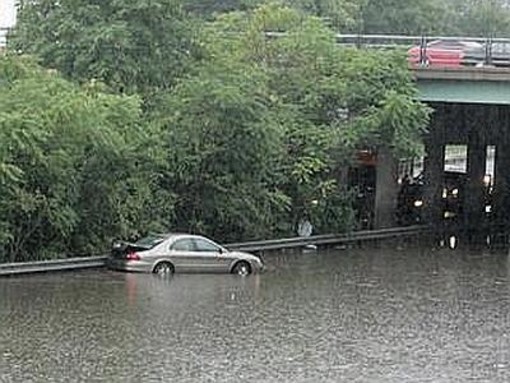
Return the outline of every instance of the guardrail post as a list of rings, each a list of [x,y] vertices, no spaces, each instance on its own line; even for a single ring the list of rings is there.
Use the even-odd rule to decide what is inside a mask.
[[[361,49],[362,45],[362,41],[363,39],[362,34],[358,34],[356,38],[356,47],[357,49]]]
[[[472,113],[473,115],[469,122],[469,126],[467,154],[467,173],[468,177],[464,196],[462,196],[464,209],[464,229],[467,233],[468,241],[473,244],[483,243],[484,236],[486,238],[485,206],[486,198],[483,180],[486,173],[487,145],[485,139],[485,135],[487,124],[487,115],[479,108],[473,109]]]
[[[423,35],[421,36],[420,45],[420,64],[421,66],[425,66],[428,64],[427,55],[427,40],[425,35]]]
[[[492,65],[492,36],[488,36],[485,42],[485,54],[484,65]]]

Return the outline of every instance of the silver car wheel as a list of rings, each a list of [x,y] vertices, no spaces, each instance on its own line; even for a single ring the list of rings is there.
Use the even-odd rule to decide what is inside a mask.
[[[154,273],[159,275],[162,276],[169,275],[173,273],[173,269],[172,265],[167,262],[161,262],[157,264],[154,269]]]
[[[250,274],[251,273],[251,269],[250,265],[247,262],[241,261],[234,266],[233,273],[238,275],[245,276]]]

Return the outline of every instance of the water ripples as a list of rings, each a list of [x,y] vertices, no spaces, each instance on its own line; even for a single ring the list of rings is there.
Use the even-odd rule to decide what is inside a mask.
[[[416,249],[398,250],[380,248],[341,250],[311,254],[286,254],[266,257],[270,272],[245,278],[227,275],[177,275],[170,279],[161,279],[151,275],[119,273],[104,271],[52,274],[0,279],[0,382],[156,382],[167,381],[190,382],[378,382],[504,382],[510,380],[510,288],[507,255]]]

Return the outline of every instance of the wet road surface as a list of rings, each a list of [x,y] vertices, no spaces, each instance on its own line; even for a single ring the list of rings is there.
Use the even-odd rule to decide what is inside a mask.
[[[341,250],[318,253],[276,255],[265,258],[269,269],[266,273],[245,278],[231,275],[177,275],[167,280],[150,275],[120,273],[105,270],[0,278],[0,382],[378,382],[510,382],[510,282],[508,254],[465,251],[397,250],[380,248]]]

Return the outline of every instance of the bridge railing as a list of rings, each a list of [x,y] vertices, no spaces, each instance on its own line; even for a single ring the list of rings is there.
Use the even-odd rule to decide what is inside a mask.
[[[425,67],[443,64],[463,66],[489,66],[510,67],[510,38],[483,37],[416,35],[369,34],[337,34],[336,38],[338,45],[350,46],[361,48],[380,49],[401,48],[407,50],[409,64]],[[0,28],[0,49],[5,49],[8,43],[7,36],[11,30],[11,28]],[[268,38],[277,38],[285,36],[285,32],[269,32],[265,33]],[[449,60],[458,53],[457,61],[441,62],[441,60]],[[433,55],[443,57],[438,60],[434,61]]]
[[[383,49],[400,48],[407,51],[410,64],[423,67],[439,65],[456,66],[499,66],[510,67],[510,38],[482,37],[419,35],[366,34],[336,34],[336,40],[339,45],[373,49]],[[284,32],[267,32],[266,37],[275,38],[286,36]]]

